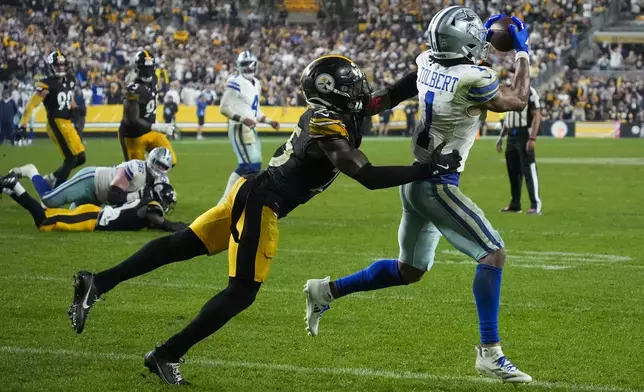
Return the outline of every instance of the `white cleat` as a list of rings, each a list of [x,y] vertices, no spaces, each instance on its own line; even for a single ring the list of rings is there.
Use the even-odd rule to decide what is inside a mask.
[[[21,178],[26,177],[30,178],[34,175],[38,174],[38,171],[35,165],[31,164],[28,164],[23,166],[15,168],[13,168],[8,172],[18,175],[20,179]]]
[[[304,287],[304,291],[306,295],[306,315],[305,319],[306,323],[306,330],[309,336],[317,336],[318,332],[319,322],[322,314],[330,308],[329,304],[333,299],[329,287],[330,276],[323,279],[311,279],[307,281]]]
[[[476,371],[486,377],[495,378],[508,383],[529,383],[533,380],[531,376],[521,371],[505,357],[500,346],[485,348],[478,346],[476,347],[477,355],[475,366]]]

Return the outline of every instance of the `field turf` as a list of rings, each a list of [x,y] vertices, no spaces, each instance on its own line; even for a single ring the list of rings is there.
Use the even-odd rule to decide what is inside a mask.
[[[336,302],[322,320],[319,337],[309,338],[304,331],[304,297],[301,290],[307,278],[338,277],[369,265],[375,258],[396,257],[400,205],[397,190],[369,191],[342,175],[328,190],[281,221],[279,250],[269,278],[253,306],[189,352],[182,370],[192,385],[188,391],[515,391],[512,386],[488,381],[474,374],[474,347],[478,340],[477,318],[470,287],[476,265],[442,241],[434,268],[419,284],[359,295]],[[479,140],[470,155],[461,189],[480,205],[504,239],[509,253],[502,288],[501,334],[507,356],[536,381],[517,390],[624,392],[644,389],[644,141],[640,140],[538,140],[540,188],[544,207],[544,216],[506,215],[498,212],[510,199],[503,157],[494,152],[494,140]],[[167,389],[142,367],[142,355],[185,325],[228,280],[225,254],[171,265],[117,287],[93,308],[82,336],[71,331],[66,312],[71,300],[71,276],[79,269],[99,270],[116,264],[160,233],[40,233],[27,213],[5,195],[0,201],[0,391],[154,391]],[[180,196],[173,219],[189,221],[215,204],[235,163],[230,146],[221,138],[200,143],[189,140],[174,144],[180,160],[170,177]],[[0,172],[33,161],[46,174],[62,161],[53,145],[45,139],[28,148],[0,147]],[[407,139],[365,139],[364,150],[374,164],[406,164],[411,162]],[[121,161],[117,139],[89,139],[88,165],[112,165]],[[277,145],[286,138],[264,138],[265,162]]]

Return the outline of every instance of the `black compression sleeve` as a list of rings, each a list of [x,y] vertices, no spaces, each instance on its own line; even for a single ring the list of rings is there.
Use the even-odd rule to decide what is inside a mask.
[[[430,177],[430,171],[427,165],[399,166],[382,166],[380,167],[372,166],[371,163],[367,163],[352,177],[370,190],[388,188],[402,185],[411,182],[428,178]]]
[[[416,82],[417,80],[417,72],[413,72],[409,73],[395,83],[389,90],[390,104],[391,109],[396,106],[401,102],[405,100],[416,96],[418,93]]]
[[[121,205],[127,201],[127,193],[122,189],[113,185],[109,187],[107,195],[107,203],[111,205]]]
[[[182,222],[173,222],[169,221],[165,218],[163,222],[160,226],[161,229],[165,231],[172,232],[177,232],[185,229],[189,226]]]

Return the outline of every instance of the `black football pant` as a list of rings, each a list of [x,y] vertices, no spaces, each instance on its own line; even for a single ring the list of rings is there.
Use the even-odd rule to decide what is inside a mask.
[[[529,153],[525,150],[529,137],[529,133],[527,129],[525,130],[518,130],[517,135],[512,135],[508,137],[505,155],[508,175],[510,181],[511,199],[509,207],[517,210],[521,210],[521,196],[523,181],[524,177],[526,183],[531,205],[529,207],[541,211],[541,203],[539,195],[539,184],[534,151]]]

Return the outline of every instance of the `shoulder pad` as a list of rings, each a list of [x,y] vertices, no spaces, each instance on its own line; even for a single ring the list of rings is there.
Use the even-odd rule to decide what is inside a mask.
[[[140,95],[139,90],[141,85],[135,82],[133,83],[128,84],[124,94],[126,99],[131,100],[138,100]]]
[[[308,125],[309,135],[313,137],[335,136],[348,137],[348,131],[337,113],[326,110],[318,110],[314,111]]]

